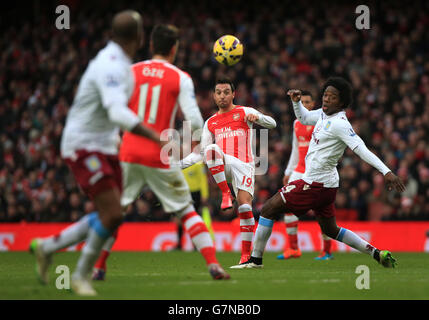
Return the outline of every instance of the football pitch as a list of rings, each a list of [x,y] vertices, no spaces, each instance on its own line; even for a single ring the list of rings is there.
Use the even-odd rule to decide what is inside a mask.
[[[99,296],[90,299],[189,300],[286,300],[365,299],[384,299],[388,300],[403,299],[429,299],[429,255],[425,253],[392,253],[399,263],[396,269],[385,269],[368,256],[360,253],[334,253],[335,259],[330,261],[314,261],[315,253],[303,253],[302,258],[284,261],[276,260],[276,253],[266,253],[264,257],[264,269],[228,269],[239,260],[239,254],[231,252],[218,253],[218,259],[231,276],[231,280],[223,281],[212,280],[200,255],[196,252],[112,252],[108,262],[108,273],[105,281],[94,283]],[[26,252],[2,252],[0,256],[0,299],[81,299],[68,290],[55,288],[56,280],[61,274],[55,272],[55,268],[60,265],[69,266],[71,273],[75,268],[79,252],[65,252],[56,254],[50,272],[50,283],[46,286],[41,285],[36,279],[34,268],[35,257]],[[364,273],[355,273],[359,265],[367,265],[369,272],[369,288],[357,289],[356,279]]]

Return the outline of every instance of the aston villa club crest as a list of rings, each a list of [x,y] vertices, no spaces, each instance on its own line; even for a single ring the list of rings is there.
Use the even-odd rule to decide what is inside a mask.
[[[240,114],[239,113],[235,113],[235,115],[234,113],[232,117],[234,121],[236,121],[240,119]]]

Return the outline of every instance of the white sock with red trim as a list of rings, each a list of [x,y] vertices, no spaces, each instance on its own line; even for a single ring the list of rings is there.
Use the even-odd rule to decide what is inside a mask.
[[[255,225],[255,221],[254,219],[251,205],[247,204],[244,204],[238,207],[238,214],[240,221],[240,229],[242,245],[241,250],[241,256],[249,256],[251,253],[251,248],[253,236]]]
[[[219,187],[223,193],[230,193],[230,190],[226,180],[224,164],[223,156],[218,149],[218,147],[212,147],[208,146],[205,152],[205,157],[207,166],[214,179]]]
[[[216,253],[214,245],[212,239],[208,230],[204,222],[201,217],[197,214],[193,205],[189,205],[186,209],[182,211],[181,216],[181,221],[186,231],[189,235],[194,245],[204,258],[207,264],[218,264],[216,257]]]

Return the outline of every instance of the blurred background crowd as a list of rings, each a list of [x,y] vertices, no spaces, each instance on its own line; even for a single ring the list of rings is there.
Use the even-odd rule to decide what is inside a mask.
[[[145,45],[134,61],[149,59],[148,44],[150,31],[156,23],[171,23],[181,28],[181,40],[176,65],[192,75],[201,112],[205,120],[217,110],[210,95],[216,76],[225,73],[233,79],[237,87],[235,103],[253,107],[274,117],[279,125],[269,133],[269,167],[267,173],[256,177],[254,208],[256,216],[265,201],[279,189],[291,150],[293,111],[285,93],[285,88],[299,88],[311,91],[320,106],[320,88],[330,75],[342,76],[350,81],[354,90],[354,102],[347,114],[355,130],[372,150],[406,183],[406,191],[402,194],[387,191],[378,172],[361,160],[348,149],[339,165],[340,187],[337,198],[338,218],[354,220],[429,220],[429,32],[429,1],[415,1],[409,7],[398,2],[369,3],[371,17],[369,30],[358,30],[355,26],[357,4],[328,1],[225,1],[136,1],[127,3],[108,1],[31,1],[21,8],[2,3],[0,51],[0,222],[39,221],[74,221],[93,209],[91,202],[82,194],[59,153],[61,134],[80,77],[88,62],[105,44],[109,36],[109,23],[114,13],[125,8],[137,9],[144,16]],[[234,34],[244,43],[245,52],[242,61],[232,68],[222,67],[212,59],[212,43],[223,34]],[[128,221],[166,221],[172,218],[163,212],[155,196],[149,191],[144,191],[141,198],[129,208]],[[205,203],[210,209],[214,220],[229,220],[235,217],[235,212],[219,213],[220,191],[209,176],[210,197]],[[71,10],[70,30],[56,30],[55,25],[55,6],[66,3]],[[179,113],[177,126],[183,119]]]

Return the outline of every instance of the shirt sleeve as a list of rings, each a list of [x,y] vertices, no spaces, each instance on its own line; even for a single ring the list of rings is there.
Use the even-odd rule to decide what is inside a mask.
[[[110,120],[125,130],[130,131],[141,121],[128,107],[128,86],[133,82],[128,78],[130,74],[126,68],[121,66],[114,65],[99,71],[95,80],[95,81],[101,97],[102,105],[107,111]]]
[[[367,148],[365,144],[359,144],[353,151],[363,160],[375,168],[384,175],[391,171],[378,157]]]
[[[194,86],[191,77],[184,73],[181,73],[180,78],[180,90],[178,98],[178,102],[186,120],[191,122],[191,126],[192,130],[199,129],[203,127],[204,121],[197,103],[195,95]]]
[[[199,148],[199,152],[195,150],[192,152],[187,156],[181,160],[180,165],[182,169],[186,168],[200,161],[203,161],[204,157],[204,151],[207,146],[213,143],[213,136],[209,129],[208,130],[207,120],[204,125],[200,141],[200,144],[195,148]]]
[[[332,123],[332,132],[352,150],[354,150],[357,146],[361,145],[365,145],[365,144],[361,138],[355,133],[351,125],[348,121],[344,120],[339,120]]]
[[[246,114],[254,114],[258,116],[258,121],[257,119],[256,123],[266,128],[271,129],[276,127],[276,121],[271,117],[260,112],[253,108],[249,107],[245,107],[244,109]]]
[[[320,109],[308,111],[303,105],[301,101],[297,102],[292,102],[295,115],[299,122],[305,125],[315,125],[320,117],[322,110]]]
[[[180,161],[180,168],[183,169],[187,168],[203,160],[203,158],[201,154],[199,153],[191,152],[190,154],[181,160]]]
[[[294,131],[293,135],[292,144],[292,149],[291,154],[289,159],[288,164],[286,168],[284,173],[286,176],[290,176],[293,171],[296,167],[298,163],[299,158],[298,145],[296,134]]]
[[[200,152],[203,156],[205,148],[209,145],[213,143],[213,135],[208,128],[208,122],[206,121],[204,125],[201,137],[200,148]]]

